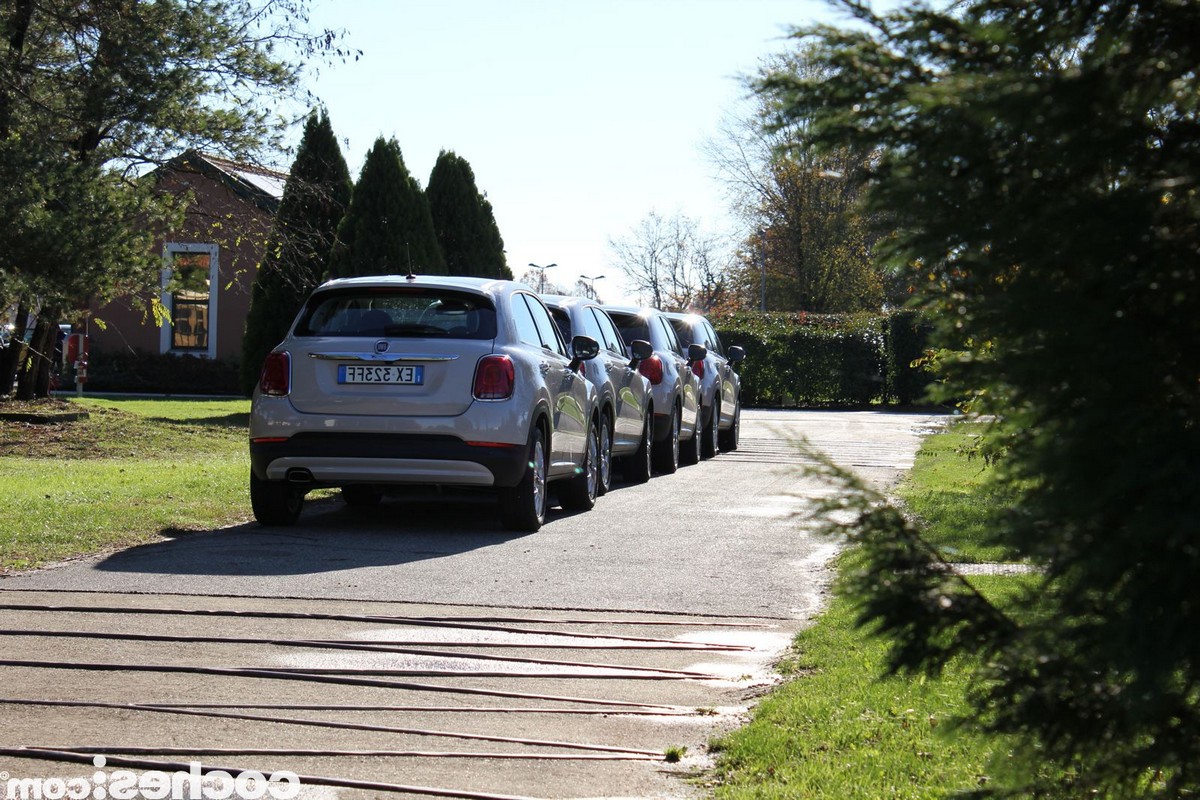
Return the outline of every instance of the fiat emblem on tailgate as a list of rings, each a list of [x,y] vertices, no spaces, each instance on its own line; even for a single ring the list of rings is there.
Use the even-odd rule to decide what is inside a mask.
[[[380,340],[375,343],[374,349],[376,353],[383,353],[387,351],[389,347],[389,343],[385,340]]]

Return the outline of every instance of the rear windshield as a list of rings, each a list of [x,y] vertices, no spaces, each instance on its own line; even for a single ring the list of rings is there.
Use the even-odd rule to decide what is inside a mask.
[[[667,318],[675,331],[684,349],[696,342],[696,338],[693,336],[691,326],[684,320],[672,318]]]
[[[367,289],[359,288],[326,292],[315,295],[310,299],[295,329],[296,336],[349,337],[440,337],[456,339],[493,339],[496,334],[496,310],[488,299],[481,296],[446,290],[406,287],[399,289]]]
[[[563,338],[567,342],[571,342],[573,338],[573,333],[572,324],[569,313],[562,309],[553,307],[549,308],[551,315]]]
[[[624,341],[628,343],[638,340],[652,341],[646,319],[640,316],[615,313],[610,311],[609,315],[617,327]]]

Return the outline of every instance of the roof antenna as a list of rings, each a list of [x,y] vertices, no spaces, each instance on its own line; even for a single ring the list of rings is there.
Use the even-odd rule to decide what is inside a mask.
[[[406,252],[408,260],[408,273],[406,277],[407,280],[415,280],[417,276],[414,274],[412,266],[411,251],[410,243],[406,242]]]

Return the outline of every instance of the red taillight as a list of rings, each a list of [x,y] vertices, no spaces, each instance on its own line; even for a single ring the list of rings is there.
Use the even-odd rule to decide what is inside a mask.
[[[477,400],[499,400],[506,399],[512,396],[515,385],[515,372],[513,362],[507,355],[489,355],[481,359],[477,365],[474,382],[473,395]]]
[[[286,352],[272,352],[266,357],[260,376],[259,387],[262,394],[273,396],[286,396],[290,390],[290,355]]]
[[[654,385],[659,385],[663,379],[663,365],[661,360],[657,355],[653,355],[648,358],[641,361],[638,366],[639,372],[649,380]]]
[[[705,365],[704,361],[697,361],[692,364],[693,371],[697,378],[703,379],[705,371]]]

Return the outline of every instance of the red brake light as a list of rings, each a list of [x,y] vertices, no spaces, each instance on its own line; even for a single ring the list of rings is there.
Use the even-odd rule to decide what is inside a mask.
[[[272,352],[266,357],[260,375],[259,387],[262,394],[273,396],[286,396],[290,391],[290,354],[286,352]]]
[[[487,355],[478,362],[476,370],[473,391],[473,396],[479,400],[503,400],[512,396],[515,385],[515,369],[512,361],[507,355]]]
[[[693,371],[697,378],[703,379],[705,371],[705,365],[704,361],[697,361],[692,364]]]
[[[654,385],[659,385],[663,379],[663,365],[661,360],[657,355],[653,355],[648,358],[641,361],[638,366],[639,372],[649,380]]]

